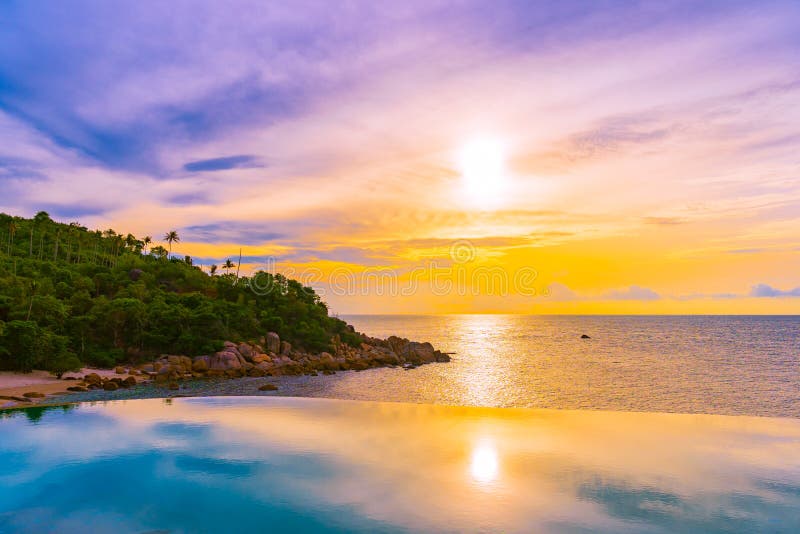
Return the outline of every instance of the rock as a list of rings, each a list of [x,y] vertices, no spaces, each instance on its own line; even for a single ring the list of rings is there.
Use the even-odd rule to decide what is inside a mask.
[[[176,382],[170,382],[168,385],[168,389],[171,390],[179,390],[180,388],[179,384]]]
[[[155,372],[154,364],[150,363],[146,364],[144,364],[139,367],[140,371],[146,373],[151,373]]]
[[[277,333],[273,332],[268,332],[265,338],[265,345],[267,350],[276,354],[280,353],[281,345],[280,337]]]
[[[89,392],[88,388],[81,386],[69,386],[71,387],[67,387],[67,391],[76,392]]]
[[[253,363],[256,364],[262,363],[264,362],[271,363],[271,359],[268,355],[261,353],[260,354],[256,354],[253,358]]]
[[[261,391],[277,391],[278,389],[277,385],[271,384],[265,384],[258,388],[260,392]]]
[[[132,377],[134,376],[130,376],[123,380],[122,385],[125,387],[132,387],[136,385],[137,383],[136,378]]]
[[[199,356],[194,359],[192,366],[192,371],[199,373],[206,373],[209,369],[209,356]]]
[[[98,385],[102,384],[102,379],[98,374],[94,373],[90,373],[84,377],[84,381],[89,385]]]
[[[126,374],[126,369],[123,367],[119,366],[115,368],[115,373],[118,374]]]
[[[77,378],[75,377],[69,376],[71,377],[64,377],[63,380],[77,380]]]
[[[138,376],[141,374],[139,370],[135,369],[130,369],[128,372],[128,374],[134,376]]]
[[[240,343],[237,348],[240,355],[248,362],[252,362],[254,356],[259,353],[254,350],[253,346],[247,343]]]
[[[581,339],[591,339],[590,336],[586,335],[587,334],[582,334],[581,337]]]
[[[27,392],[23,394],[23,397],[30,399],[35,398],[44,398],[45,394],[38,392]]]
[[[323,370],[336,370],[340,368],[339,364],[330,353],[322,352],[319,357],[318,367]]]
[[[283,355],[288,355],[290,354],[292,350],[292,346],[289,342],[285,341],[281,341],[280,346],[280,354]]]
[[[111,381],[108,381],[103,384],[103,389],[107,391],[115,391],[119,389],[119,385],[115,382]]]
[[[29,402],[29,399],[22,397],[16,396],[0,395],[0,399],[5,400],[9,400],[17,402]]]
[[[436,355],[433,346],[429,343],[409,342],[405,340],[401,340],[401,342],[396,342],[392,344],[396,353],[408,362],[419,365],[420,364],[431,363],[436,361]]]
[[[208,361],[209,370],[221,371],[238,370],[242,368],[242,366],[239,353],[226,350],[223,350],[209,357],[209,363]]]

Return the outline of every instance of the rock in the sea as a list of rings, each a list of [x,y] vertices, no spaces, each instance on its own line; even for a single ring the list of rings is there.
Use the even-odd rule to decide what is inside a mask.
[[[273,384],[265,384],[260,387],[259,386],[259,391],[277,391],[278,387]]]
[[[76,392],[87,392],[88,388],[81,386],[69,386],[71,387],[67,387],[67,391]]]
[[[591,339],[589,335],[583,334],[581,335],[581,339]]]
[[[23,394],[23,397],[30,398],[28,399],[37,398],[43,398],[46,396],[42,393],[38,392],[28,392]]]
[[[170,382],[168,385],[168,389],[171,390],[179,390],[180,388],[179,384],[176,382]]]
[[[115,390],[119,389],[119,385],[116,382],[108,380],[110,381],[106,381],[103,385],[103,389],[107,391],[117,391]]]
[[[339,364],[330,353],[322,352],[319,356],[319,360],[318,367],[323,370],[337,370],[340,368]]]
[[[128,377],[122,381],[122,385],[125,387],[131,387],[136,385],[137,383],[136,379],[132,376]]]

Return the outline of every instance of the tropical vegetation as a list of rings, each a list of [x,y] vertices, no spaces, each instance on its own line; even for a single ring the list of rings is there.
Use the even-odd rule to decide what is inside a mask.
[[[172,245],[181,241],[177,231],[171,229],[163,237],[168,246],[154,245],[151,237],[139,238],[110,229],[90,230],[76,222],[62,223],[53,220],[45,211],[30,219],[0,213],[0,369],[26,371],[43,368],[59,374],[86,364],[105,366],[148,360],[162,353],[197,355],[219,350],[224,341],[257,340],[270,330],[299,348],[312,351],[328,350],[334,335],[355,346],[362,340],[345,322],[329,315],[327,306],[312,289],[279,274],[261,272],[239,277],[230,259],[223,264],[226,274],[219,275],[214,265],[208,274],[189,257],[171,257]]]

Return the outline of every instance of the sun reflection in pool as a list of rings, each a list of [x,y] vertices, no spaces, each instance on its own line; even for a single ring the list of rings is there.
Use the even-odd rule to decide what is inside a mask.
[[[470,468],[470,474],[475,481],[481,484],[487,484],[496,480],[498,475],[499,467],[497,452],[493,444],[483,441],[476,446],[472,453]]]

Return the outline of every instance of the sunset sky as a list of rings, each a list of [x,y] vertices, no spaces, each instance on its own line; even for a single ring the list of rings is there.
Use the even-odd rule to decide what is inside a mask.
[[[167,230],[177,229],[183,241],[173,249],[205,265],[237,259],[242,246],[245,270],[264,267],[308,279],[337,313],[800,313],[800,2],[623,2],[619,1],[497,2],[139,2],[65,2],[3,1],[0,8],[0,211],[27,216],[46,209],[54,219],[160,239]],[[453,286],[431,287],[435,275],[451,280]],[[356,282],[347,292],[340,289],[345,272]],[[388,278],[401,290],[378,288]]]

